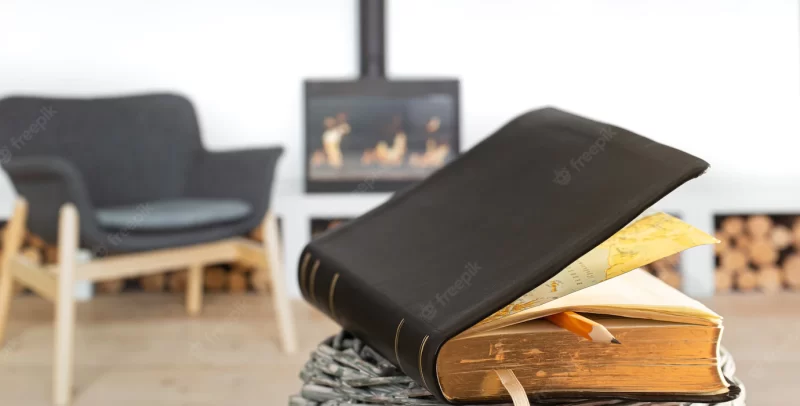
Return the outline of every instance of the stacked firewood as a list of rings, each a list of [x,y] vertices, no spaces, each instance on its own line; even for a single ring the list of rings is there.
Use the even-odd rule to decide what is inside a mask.
[[[735,290],[744,292],[757,291],[769,294],[777,293],[785,289],[800,290],[800,217],[792,216],[779,216],[754,215],[750,216],[726,216],[718,218],[716,236],[721,242],[715,246],[717,268],[715,273],[716,291],[720,293]]]
[[[55,246],[49,245],[40,237],[31,233],[27,233],[22,245],[21,252],[23,256],[32,263],[36,265],[49,264],[55,263],[57,260],[57,250]],[[15,294],[19,294],[28,291],[21,285],[15,282],[14,289]],[[0,228],[0,236],[4,236],[4,228]]]
[[[129,290],[133,291],[182,293],[186,291],[187,277],[187,270],[179,270],[165,273],[159,273],[138,277],[97,282],[94,287],[97,294],[116,294]],[[253,285],[254,273],[261,272],[238,264],[220,264],[204,268],[204,292],[239,294],[255,290],[265,290],[269,288],[268,284]]]
[[[206,267],[204,271],[204,292],[227,293],[235,294],[253,291],[261,292],[268,291],[270,279],[265,269],[258,269],[240,264],[234,263],[230,264],[219,264]],[[99,294],[117,294],[126,290],[139,290],[147,292],[161,292],[182,293],[186,291],[187,277],[187,270],[178,270],[170,272],[153,274],[134,278],[103,281],[95,283],[95,291]],[[259,241],[263,240],[261,226],[250,233],[249,238]]]
[[[680,271],[680,253],[667,257],[663,258],[643,267],[643,268],[669,285],[677,289],[681,289],[682,277]]]

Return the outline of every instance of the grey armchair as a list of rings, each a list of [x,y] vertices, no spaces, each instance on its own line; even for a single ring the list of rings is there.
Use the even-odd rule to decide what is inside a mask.
[[[21,197],[7,226],[0,275],[0,344],[3,338],[10,303],[12,279],[18,281],[57,304],[56,321],[58,338],[70,343],[74,324],[74,305],[66,290],[76,280],[98,280],[166,271],[188,266],[189,270],[186,304],[190,315],[199,312],[202,301],[202,269],[205,264],[226,261],[242,261],[268,268],[273,280],[273,292],[283,346],[288,351],[294,350],[294,336],[277,245],[277,233],[270,207],[271,187],[281,148],[267,148],[215,153],[204,150],[194,108],[186,98],[171,94],[152,94],[128,97],[89,99],[11,97],[0,100],[0,161]],[[17,253],[26,228],[59,248],[59,264],[53,268],[37,267],[23,260]],[[64,351],[56,353],[54,401],[59,404],[67,403],[71,377],[70,344],[66,344]],[[264,232],[264,246],[240,237],[261,225]],[[75,253],[78,248],[90,249],[95,259],[86,263],[76,263]]]

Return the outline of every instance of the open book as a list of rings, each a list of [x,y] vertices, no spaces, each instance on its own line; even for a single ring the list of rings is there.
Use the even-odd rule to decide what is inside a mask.
[[[627,393],[717,394],[727,392],[729,385],[721,373],[717,360],[718,348],[722,330],[721,317],[703,305],[645,272],[636,268],[697,245],[715,243],[715,238],[665,213],[656,213],[641,216],[549,280],[444,344],[437,360],[437,372],[443,394],[450,400],[486,401],[507,398],[506,392],[494,370],[511,369],[529,394],[596,391]],[[541,319],[563,311],[590,313],[624,343],[619,346],[593,342],[578,337]]]
[[[629,312],[626,304],[603,301],[607,292],[590,292],[603,284],[573,294],[580,297],[581,304],[562,303],[559,308],[591,311],[590,318],[603,324],[623,345],[587,341],[544,320],[537,319],[486,332],[460,335],[444,344],[438,357],[437,370],[442,391],[448,399],[456,401],[487,401],[509,399],[495,370],[512,370],[529,396],[557,395],[570,396],[586,392],[636,395],[656,395],[672,400],[683,395],[717,395],[730,392],[729,384],[721,373],[718,352],[722,329],[717,315],[695,303],[687,308],[693,315],[686,317],[682,308],[672,308],[669,314],[663,312],[670,304],[668,291],[674,289],[644,271],[636,270],[613,281],[616,287],[635,288],[642,285],[650,287],[650,293],[665,293],[661,296],[642,295],[633,301],[639,309]],[[664,322],[664,318],[684,318],[692,322]],[[707,313],[707,319],[699,318],[700,313]],[[616,318],[607,314],[625,315]]]
[[[537,287],[469,329],[470,332],[483,331],[545,316],[553,313],[544,313],[553,306],[543,306],[551,301],[597,284],[679,252],[700,245],[718,243],[715,238],[668,214],[659,212],[643,215],[580,258],[543,284]],[[621,291],[615,294],[621,297],[631,292]]]
[[[737,397],[739,388],[725,381],[718,372],[716,351],[721,331],[721,317],[636,268],[697,245],[715,243],[714,238],[667,214],[641,214],[675,188],[706,171],[707,162],[629,131],[548,107],[522,114],[438,172],[366,214],[309,242],[298,262],[298,282],[305,299],[376,350],[438,399],[452,403],[503,400],[509,398],[493,370],[514,371],[527,394],[540,400],[562,398],[612,398],[645,401],[723,402]],[[615,346],[587,341],[539,319],[564,310],[591,313],[624,343]]]

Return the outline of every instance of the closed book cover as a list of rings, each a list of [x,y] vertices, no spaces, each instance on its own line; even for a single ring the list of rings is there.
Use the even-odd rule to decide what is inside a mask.
[[[545,282],[629,224],[647,208],[685,182],[702,174],[709,166],[704,160],[623,129],[553,108],[545,108],[521,114],[454,161],[416,185],[394,196],[382,205],[343,226],[327,232],[307,245],[299,260],[298,280],[305,299],[363,340],[442,401],[453,401],[444,396],[436,369],[440,349],[447,342]],[[727,393],[707,396],[689,395],[689,401],[726,400],[732,395]],[[652,399],[659,396],[625,393],[624,398]]]

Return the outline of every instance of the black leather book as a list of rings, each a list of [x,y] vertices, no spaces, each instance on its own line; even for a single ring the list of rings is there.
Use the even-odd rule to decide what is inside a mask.
[[[552,108],[530,111],[512,120],[476,146],[419,184],[397,194],[379,207],[309,243],[300,257],[298,279],[305,299],[381,353],[438,398],[445,401],[435,369],[441,345],[550,278],[623,227],[672,190],[708,169],[706,161],[621,128]],[[725,394],[684,396],[679,400],[720,401],[736,395],[733,391]],[[666,398],[662,395],[624,393],[620,397],[648,400]]]

